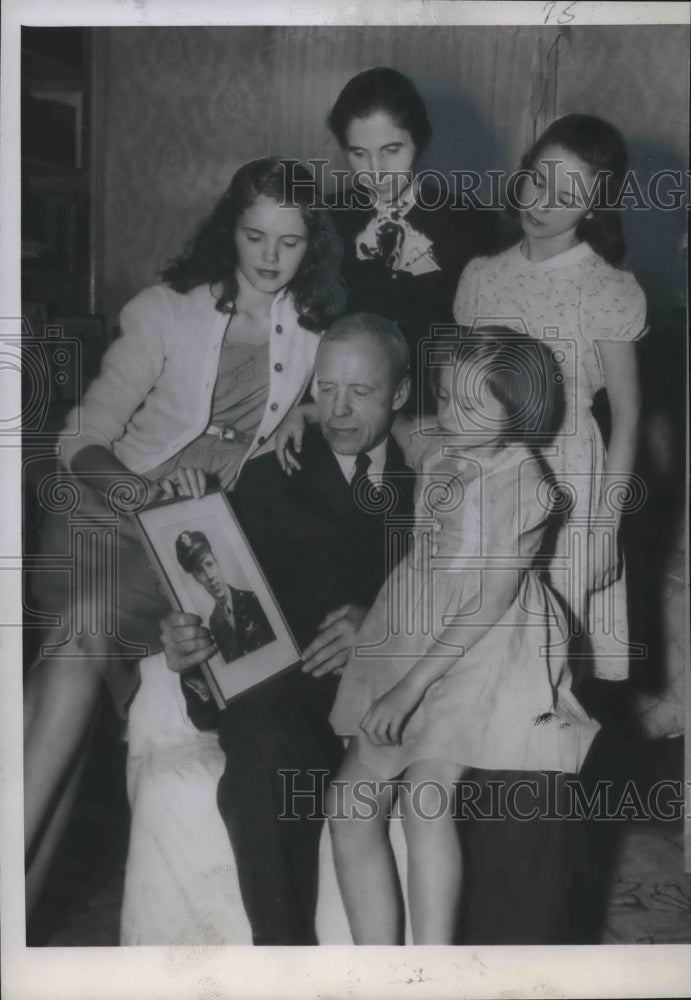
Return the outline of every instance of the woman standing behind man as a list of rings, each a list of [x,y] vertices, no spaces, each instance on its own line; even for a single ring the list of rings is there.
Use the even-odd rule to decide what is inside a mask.
[[[433,409],[418,360],[418,343],[430,335],[432,324],[453,323],[452,303],[460,275],[470,258],[497,250],[495,213],[469,208],[454,208],[437,186],[415,177],[418,162],[433,134],[423,100],[411,80],[393,68],[376,66],[353,77],[342,90],[328,116],[328,126],[345,153],[354,174],[354,187],[345,193],[345,207],[334,206],[333,216],[344,242],[343,274],[348,290],[347,312],[377,313],[397,322],[408,341],[413,371],[412,407],[418,408],[422,399],[426,409]]]

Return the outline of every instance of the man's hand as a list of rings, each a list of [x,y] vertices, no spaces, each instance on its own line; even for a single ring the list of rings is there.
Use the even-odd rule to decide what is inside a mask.
[[[209,630],[201,626],[201,618],[194,614],[171,611],[161,623],[161,638],[167,661],[168,667],[176,673],[183,673],[204,662],[214,655],[218,650]]]
[[[368,609],[358,605],[347,604],[329,613],[320,624],[317,636],[302,654],[303,665],[302,670],[316,677],[332,672],[342,673],[360,627],[367,613]]]

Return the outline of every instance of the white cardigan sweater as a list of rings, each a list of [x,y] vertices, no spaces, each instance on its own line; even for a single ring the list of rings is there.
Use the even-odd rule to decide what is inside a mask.
[[[62,458],[68,469],[79,450],[93,444],[105,446],[133,472],[145,473],[167,459],[204,432],[208,424],[221,347],[229,317],[215,310],[216,296],[208,286],[200,286],[183,295],[159,283],[143,290],[124,307],[120,317],[121,335],[106,352],[99,376],[92,382],[81,403],[69,415],[60,439]],[[299,401],[310,382],[319,335],[300,327],[291,296],[284,291],[277,294],[271,309],[269,398],[262,419],[243,461],[274,446],[270,439],[291,407]]]

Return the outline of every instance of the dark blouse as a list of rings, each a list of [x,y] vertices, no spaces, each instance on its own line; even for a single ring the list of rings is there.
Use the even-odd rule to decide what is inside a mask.
[[[426,410],[431,411],[434,407],[426,376],[421,371],[418,344],[429,337],[434,324],[453,324],[452,305],[462,270],[471,258],[497,251],[499,238],[496,212],[468,208],[456,210],[447,202],[435,209],[422,207],[419,202],[433,203],[439,193],[423,184],[421,197],[403,216],[410,229],[431,241],[429,252],[431,263],[418,274],[404,268],[395,269],[391,249],[396,241],[396,232],[391,233],[373,253],[372,240],[363,238],[368,225],[377,214],[374,208],[332,208],[332,215],[344,244],[342,272],[347,288],[347,312],[374,312],[396,321],[407,340],[411,354],[413,389],[409,411],[414,413],[421,399]],[[344,201],[351,205],[351,192],[347,192]],[[355,195],[361,203],[364,197],[359,190]],[[358,244],[362,255],[369,255],[364,259],[358,259]],[[406,236],[399,234],[399,244]]]

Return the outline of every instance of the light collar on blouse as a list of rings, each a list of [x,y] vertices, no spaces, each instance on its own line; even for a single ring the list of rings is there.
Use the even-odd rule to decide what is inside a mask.
[[[355,237],[356,258],[360,260],[382,260],[387,268],[393,272],[404,271],[417,275],[436,271],[441,269],[435,257],[432,242],[427,236],[414,228],[406,218],[415,203],[420,184],[418,178],[414,178],[408,189],[396,202],[388,203],[377,201],[373,206],[375,213],[369,220],[364,230]]]
[[[525,267],[536,270],[567,267],[595,253],[591,246],[584,240],[566,249],[541,260],[532,260],[523,252],[523,239],[515,245],[515,252],[518,259]]]

